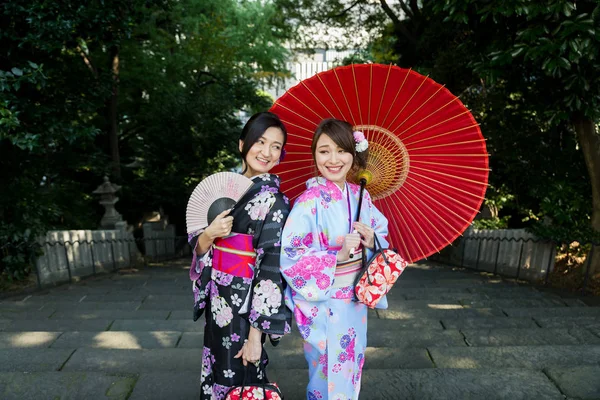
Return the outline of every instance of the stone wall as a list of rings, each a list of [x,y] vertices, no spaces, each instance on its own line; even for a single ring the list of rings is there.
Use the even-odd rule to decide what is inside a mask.
[[[555,258],[555,243],[541,240],[523,229],[485,230],[478,230],[470,228],[465,231],[463,236],[456,240],[452,245],[442,250],[440,254],[430,258],[438,261],[489,272],[495,272],[501,275],[531,281],[542,279],[546,276],[547,272],[553,270]]]
[[[133,235],[125,230],[71,230],[67,231],[50,231],[38,239],[44,253],[37,258],[36,265],[39,281],[41,286],[69,281],[86,276],[130,266],[142,260]]]

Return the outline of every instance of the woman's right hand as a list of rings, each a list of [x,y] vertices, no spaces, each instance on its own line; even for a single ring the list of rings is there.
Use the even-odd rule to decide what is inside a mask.
[[[350,233],[345,236],[342,248],[338,251],[337,256],[337,262],[341,262],[345,261],[349,259],[350,250],[358,248],[361,242],[361,237],[359,233]]]
[[[214,240],[218,238],[226,237],[231,233],[233,222],[233,217],[228,215],[231,211],[231,209],[227,209],[215,217],[215,218],[208,227],[204,231],[210,240]]]

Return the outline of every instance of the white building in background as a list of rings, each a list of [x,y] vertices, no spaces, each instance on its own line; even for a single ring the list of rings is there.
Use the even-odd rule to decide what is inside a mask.
[[[283,82],[271,87],[263,87],[263,90],[271,95],[275,99],[279,98],[286,91],[297,84],[302,80],[309,78],[319,73],[333,68],[342,64],[343,59],[351,56],[356,53],[356,50],[339,50],[315,49],[310,52],[296,52],[293,56],[293,60],[286,62],[286,68],[290,71],[292,76]]]

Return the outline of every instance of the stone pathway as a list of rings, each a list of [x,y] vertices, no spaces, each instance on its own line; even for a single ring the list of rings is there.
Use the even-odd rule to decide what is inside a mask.
[[[561,297],[500,279],[432,264],[420,264],[408,269],[390,294],[390,309],[370,312],[369,337],[361,399],[600,399],[600,307],[587,306],[581,299]],[[0,399],[198,399],[203,324],[191,320],[191,285],[187,277],[187,260],[164,267],[154,266],[127,273],[112,274],[53,289],[3,300],[0,304]],[[267,345],[271,360],[270,378],[279,384],[288,400],[303,399],[307,372],[298,334],[295,330],[275,349]]]

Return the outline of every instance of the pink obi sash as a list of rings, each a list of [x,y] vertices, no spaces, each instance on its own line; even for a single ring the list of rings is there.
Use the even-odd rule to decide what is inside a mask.
[[[238,277],[247,278],[253,278],[254,274],[253,268],[256,261],[256,254],[253,245],[253,235],[241,234],[236,233],[228,237],[216,239],[213,246],[213,269]]]
[[[354,284],[354,281],[358,273],[362,267],[362,255],[360,249],[357,254],[356,252],[353,259],[344,262],[338,263],[336,267],[334,279],[333,288],[340,288],[350,286]]]

